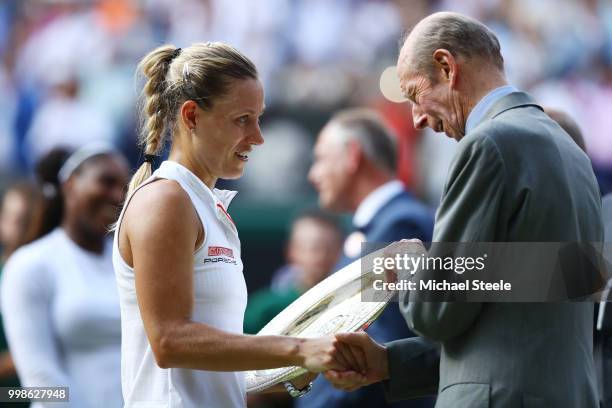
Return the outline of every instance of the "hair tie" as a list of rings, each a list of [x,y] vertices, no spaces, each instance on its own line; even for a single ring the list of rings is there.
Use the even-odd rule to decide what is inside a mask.
[[[179,47],[174,50],[171,56],[170,62],[171,61],[175,59],[175,58],[179,56],[182,50],[183,49]]]
[[[149,154],[145,154],[144,157],[144,162],[149,162],[147,163],[153,164],[154,161],[160,158],[159,157],[158,155]]]

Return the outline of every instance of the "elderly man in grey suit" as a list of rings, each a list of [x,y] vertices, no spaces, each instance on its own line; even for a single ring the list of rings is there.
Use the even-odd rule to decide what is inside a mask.
[[[542,109],[530,96],[507,85],[499,43],[495,35],[480,22],[459,14],[443,12],[430,15],[417,24],[405,41],[398,60],[398,73],[402,90],[411,103],[415,128],[429,127],[458,141],[458,150],[450,168],[435,223],[433,241],[441,242],[602,242],[603,236],[599,190],[587,156]],[[437,408],[520,407],[588,408],[598,406],[592,352],[593,304],[588,302],[540,303],[413,302],[414,293],[408,291],[400,299],[400,309],[411,329],[425,338],[441,343],[439,371],[435,370],[437,361],[431,345],[420,338],[405,339],[379,345],[362,333],[337,335],[345,347],[364,353],[367,371],[328,372],[325,376],[338,387],[348,390],[382,380],[389,399],[405,399],[438,388]]]

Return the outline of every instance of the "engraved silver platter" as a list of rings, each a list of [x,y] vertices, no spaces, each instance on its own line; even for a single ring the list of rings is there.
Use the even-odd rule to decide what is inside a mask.
[[[283,335],[306,338],[316,337],[343,332],[353,332],[365,329],[379,316],[391,298],[392,293],[382,294],[378,291],[373,297],[373,280],[385,278],[370,271],[361,271],[362,260],[356,260],[319,283],[305,293],[281,312],[256,335]],[[246,373],[247,392],[257,392],[306,373],[306,369],[299,367],[286,367],[273,369],[250,371]],[[369,254],[368,257],[382,255],[382,250]],[[376,299],[377,301],[362,301],[362,299]],[[372,261],[363,264],[372,265]]]

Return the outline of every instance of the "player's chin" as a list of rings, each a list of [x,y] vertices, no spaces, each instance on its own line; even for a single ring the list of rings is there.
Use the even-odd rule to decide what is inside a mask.
[[[236,179],[241,178],[244,174],[244,165],[243,165],[238,168],[234,168],[227,171],[223,178],[226,179]]]

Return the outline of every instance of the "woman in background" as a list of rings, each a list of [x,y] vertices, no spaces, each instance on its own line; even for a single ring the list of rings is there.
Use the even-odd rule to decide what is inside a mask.
[[[57,173],[69,155],[69,151],[61,148],[57,148],[48,153],[37,164],[35,170],[36,182],[20,181],[10,186],[5,192],[0,209],[0,243],[2,250],[0,257],[0,270],[8,258],[20,247],[41,237],[51,231],[61,221],[62,211],[62,198],[55,186],[57,182]],[[15,366],[9,351],[3,325],[0,329],[0,386],[7,387],[20,387]]]
[[[0,275],[4,263],[16,249],[31,240],[28,233],[33,220],[34,213],[41,207],[42,194],[34,183],[23,181],[11,185],[5,192],[0,205],[0,244],[1,248],[0,261]],[[9,351],[3,328],[0,326],[0,387],[20,387],[15,366]]]
[[[83,148],[72,154],[61,167],[58,175],[46,175],[43,193],[50,198],[62,194],[64,203],[62,213],[48,214],[39,221],[41,230],[50,227],[49,220],[61,220],[61,224],[43,237],[17,250],[6,263],[3,274],[0,295],[5,330],[13,357],[23,386],[69,386],[70,407],[119,407],[123,405],[120,384],[120,314],[116,287],[112,266],[112,243],[106,231],[115,219],[123,198],[124,186],[128,177],[128,167],[123,157],[109,147],[93,146]],[[53,166],[43,167],[39,171],[52,170]]]
[[[36,184],[25,181],[20,181],[8,187],[5,192],[0,205],[0,245],[2,249],[0,257],[0,264],[1,266],[16,249],[32,240],[29,235],[35,214],[41,206],[42,194]]]

